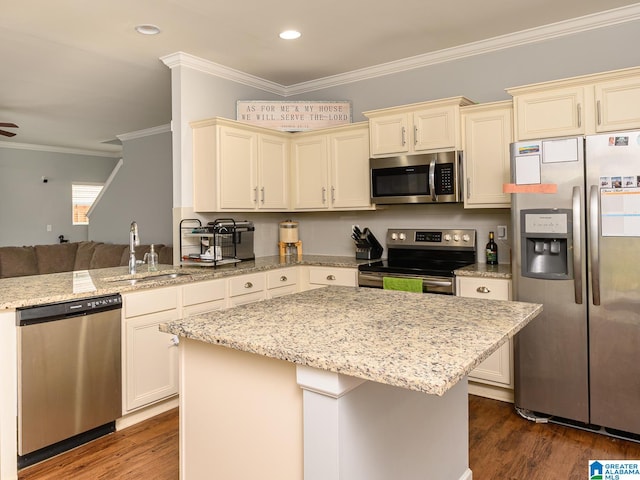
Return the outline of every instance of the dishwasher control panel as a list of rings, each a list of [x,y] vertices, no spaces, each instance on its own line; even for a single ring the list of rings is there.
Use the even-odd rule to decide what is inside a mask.
[[[70,316],[85,315],[102,311],[122,308],[122,298],[120,294],[113,294],[104,296],[87,298],[63,302],[53,303],[24,307],[20,307],[16,309],[16,325],[23,326],[51,321]]]

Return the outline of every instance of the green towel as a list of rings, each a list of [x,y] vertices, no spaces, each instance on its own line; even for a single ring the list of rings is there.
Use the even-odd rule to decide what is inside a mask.
[[[398,290],[402,291],[422,293],[423,289],[423,284],[422,279],[418,278],[403,278],[387,277],[383,277],[383,288],[387,290]]]

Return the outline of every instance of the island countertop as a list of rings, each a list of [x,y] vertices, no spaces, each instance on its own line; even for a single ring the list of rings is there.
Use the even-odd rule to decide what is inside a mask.
[[[529,303],[479,299],[430,294],[422,294],[352,287],[337,287],[333,286],[290,295],[221,311],[216,311],[162,324],[160,330],[187,338],[377,382],[429,394],[442,395],[541,312],[542,305]]]

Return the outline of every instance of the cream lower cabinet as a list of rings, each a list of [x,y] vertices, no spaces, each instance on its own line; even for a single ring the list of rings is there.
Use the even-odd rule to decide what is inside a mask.
[[[265,274],[261,272],[259,273],[240,275],[236,277],[231,277],[228,279],[229,297],[228,307],[232,307],[264,300],[266,297],[266,281]]]
[[[343,286],[357,286],[357,269],[340,267],[324,267],[308,266],[305,275],[305,279],[303,283],[304,289],[310,289],[319,288],[330,285]]]
[[[513,402],[513,345],[510,339],[469,374],[469,393],[505,401]],[[478,277],[463,277],[457,276],[456,281],[457,296],[498,300],[511,300],[511,281],[507,279],[502,279]]]
[[[299,277],[299,271],[298,267],[291,267],[274,270],[266,273],[267,290],[266,294],[267,298],[274,298],[298,292],[300,290],[298,281]]]
[[[178,390],[178,360],[177,337],[159,331],[158,324],[180,319],[180,310],[179,287],[167,287],[123,294],[123,319],[124,323],[123,374],[123,410],[125,414],[177,394]]]
[[[512,117],[513,113],[512,101],[466,106],[461,109],[463,136],[463,156],[465,180],[464,195],[464,208],[510,208],[510,194],[503,193],[503,184],[510,182],[510,144],[512,140]]]
[[[222,279],[192,283],[182,286],[182,312],[183,316],[192,315],[223,309],[227,306],[227,281]]]

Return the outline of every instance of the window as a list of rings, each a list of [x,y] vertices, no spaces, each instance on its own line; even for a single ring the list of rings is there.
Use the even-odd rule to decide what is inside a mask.
[[[102,190],[104,186],[101,184],[72,184],[72,206],[73,210],[72,215],[72,225],[89,225],[89,218],[87,217],[87,213]]]

